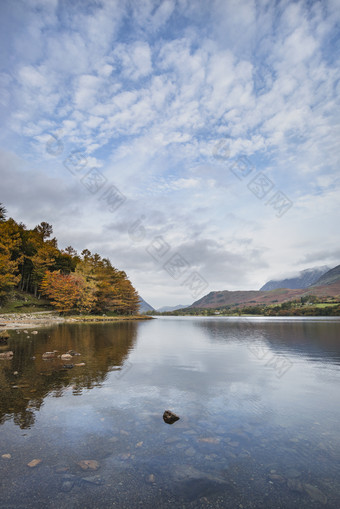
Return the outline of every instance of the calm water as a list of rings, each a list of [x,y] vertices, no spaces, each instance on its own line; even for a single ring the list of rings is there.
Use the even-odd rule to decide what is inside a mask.
[[[10,454],[10,458],[0,457],[0,508],[7,508],[194,508],[340,508],[340,395],[340,319],[160,318],[152,321],[99,325],[64,325],[39,330],[38,335],[12,332],[8,347],[1,347],[1,351],[14,350],[14,359],[0,361],[0,456]],[[61,354],[72,349],[82,354],[69,361],[43,360],[42,353],[54,350]],[[176,412],[181,418],[171,426],[163,422],[162,415],[166,408]],[[86,471],[78,464],[83,460],[93,460]],[[62,366],[71,362],[87,364],[69,369]],[[43,460],[34,469],[26,465],[34,459]]]

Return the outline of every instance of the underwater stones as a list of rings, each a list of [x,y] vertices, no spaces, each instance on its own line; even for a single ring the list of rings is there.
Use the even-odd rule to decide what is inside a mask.
[[[62,354],[60,358],[62,359],[60,360],[70,360],[72,359],[72,355],[67,353],[66,354]]]
[[[14,355],[13,351],[10,351],[6,352],[0,353],[0,359],[6,360],[7,359],[12,359],[13,355]]]
[[[42,461],[41,459],[34,459],[28,463],[27,466],[31,468],[34,468],[39,465]]]
[[[76,465],[80,466],[82,470],[96,470],[100,467],[99,462],[98,462],[95,460],[82,460],[76,463],[78,464]]]
[[[56,351],[51,351],[53,352],[46,352],[42,354],[42,359],[46,360],[47,359],[55,358]]]

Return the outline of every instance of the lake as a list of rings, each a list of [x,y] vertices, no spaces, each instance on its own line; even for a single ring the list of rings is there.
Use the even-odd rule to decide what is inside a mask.
[[[340,318],[213,318],[161,317],[151,321],[98,324],[66,324],[39,329],[37,334],[12,331],[7,347],[1,347],[0,351],[14,350],[13,360],[0,360],[0,460],[0,508],[199,508],[340,508],[340,395]],[[171,426],[162,419],[165,409],[174,412],[181,418]],[[82,354],[66,361],[57,356],[70,350]],[[55,350],[55,358],[43,359],[41,354]]]

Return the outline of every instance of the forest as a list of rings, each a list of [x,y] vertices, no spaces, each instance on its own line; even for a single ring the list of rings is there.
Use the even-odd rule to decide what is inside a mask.
[[[139,308],[139,296],[124,271],[116,269],[107,258],[103,258],[97,253],[93,254],[87,249],[83,250],[80,255],[70,245],[64,249],[59,249],[57,239],[53,236],[53,227],[46,222],[42,222],[31,230],[22,223],[18,223],[12,218],[7,218],[6,208],[0,203],[0,308],[5,304],[15,289],[39,298],[44,296],[59,313],[104,314],[102,313],[129,314],[137,313]]]

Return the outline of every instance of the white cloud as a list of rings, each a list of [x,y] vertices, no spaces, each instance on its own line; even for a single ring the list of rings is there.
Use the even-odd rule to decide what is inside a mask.
[[[12,33],[4,26],[4,72],[0,75],[2,119],[5,127],[0,139],[1,146],[14,150],[26,161],[28,174],[34,175],[31,164],[65,181],[65,186],[82,186],[63,166],[63,161],[72,150],[86,151],[89,166],[100,167],[108,180],[118,186],[128,198],[130,205],[120,212],[119,221],[126,225],[137,215],[146,214],[150,236],[166,234],[174,250],[181,248],[189,258],[198,253],[197,267],[209,275],[211,287],[227,284],[232,287],[263,284],[269,267],[272,274],[288,263],[297,270],[306,250],[310,257],[317,256],[320,243],[334,254],[336,214],[335,185],[338,166],[340,68],[331,42],[339,15],[334,1],[306,6],[303,1],[286,1],[277,6],[265,0],[190,2],[186,0],[85,2],[83,7],[31,0],[19,14],[14,3],[6,5],[5,18],[10,16],[17,29]],[[140,247],[127,256],[131,243],[126,228],[116,246],[94,234],[96,250],[110,254],[131,273],[142,294],[146,281],[158,288],[167,284],[167,274],[155,268]],[[281,219],[249,190],[247,178],[239,179],[231,172],[230,165],[239,157],[247,156],[257,172],[264,171],[274,184],[294,201],[294,207]],[[94,199],[90,218],[85,215],[79,227],[79,244],[87,232],[97,232],[97,224],[111,222]],[[58,133],[64,148],[59,158],[46,154],[46,142],[53,133]],[[230,154],[223,159],[214,157],[214,148],[222,138],[228,140]],[[174,302],[189,299],[180,296],[183,288],[170,281]],[[57,228],[63,238],[70,236],[56,217]],[[83,204],[77,201],[72,205],[80,218]],[[240,269],[233,274],[232,268],[238,260]],[[52,189],[48,196],[55,203]]]

